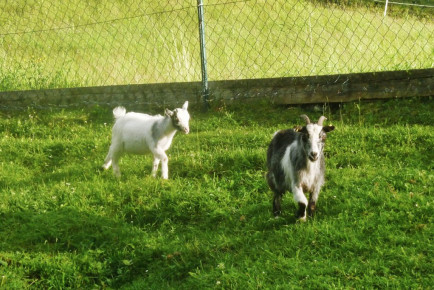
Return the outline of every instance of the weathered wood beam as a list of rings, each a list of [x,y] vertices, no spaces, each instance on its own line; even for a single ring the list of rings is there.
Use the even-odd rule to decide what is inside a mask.
[[[434,69],[422,69],[417,70],[365,73],[302,77],[216,81],[209,81],[210,101],[243,101],[265,99],[282,104],[296,104],[338,102],[345,102],[362,99],[373,99],[434,96]],[[77,88],[0,92],[0,108],[33,107],[43,107],[58,106],[63,107],[93,105],[93,104],[115,106],[113,105],[140,106],[156,105],[160,106],[180,104],[187,100],[199,104],[202,89],[200,82],[187,82],[185,83],[169,83]]]
[[[289,104],[321,103],[328,102],[345,102],[362,99],[373,99],[394,98],[418,96],[430,96],[434,95],[434,69],[368,73],[304,77],[244,80],[211,82],[210,89],[215,99],[233,99],[266,98],[270,99],[276,103]]]

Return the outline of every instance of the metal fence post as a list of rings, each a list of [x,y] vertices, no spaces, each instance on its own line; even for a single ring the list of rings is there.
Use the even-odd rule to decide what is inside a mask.
[[[388,0],[385,1],[385,6],[384,15],[382,16],[386,17],[387,13],[388,4]]]
[[[204,110],[207,110],[209,106],[208,100],[209,92],[208,84],[207,67],[206,51],[205,44],[205,37],[204,16],[203,1],[201,0],[197,0],[198,9],[199,29],[200,46],[201,62],[202,89],[202,95],[204,106]]]

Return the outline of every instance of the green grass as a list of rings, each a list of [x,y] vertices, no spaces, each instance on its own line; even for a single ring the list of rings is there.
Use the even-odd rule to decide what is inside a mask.
[[[314,110],[311,106],[287,107],[258,103],[247,106],[221,104],[205,115],[192,107],[191,134],[177,135],[169,152],[169,181],[150,178],[152,157],[127,156],[121,161],[122,177],[119,181],[109,171],[103,172],[99,170],[109,146],[112,121],[110,108],[0,111],[0,289],[44,288],[204,289],[213,288],[235,289],[342,288],[405,288],[426,289],[433,285],[433,153],[434,141],[433,98],[350,103]],[[294,205],[290,193],[284,197],[282,218],[274,219],[271,212],[272,194],[264,179],[266,149],[274,131],[301,123],[298,116],[305,112],[314,120],[324,113],[337,128],[329,136],[326,146],[327,180],[320,197],[317,216],[302,224],[296,222]],[[148,109],[158,114],[162,109]]]
[[[82,86],[199,81],[201,76],[196,1],[149,1],[129,0],[127,4],[123,1],[70,1],[53,4],[49,1],[18,1],[0,4],[0,56],[3,60],[0,66],[0,91]],[[432,14],[422,18],[402,10],[383,19],[383,8],[328,4],[324,5],[306,0],[250,1],[225,4],[221,1],[205,1],[206,40],[209,80],[241,79],[315,75],[427,68],[432,68],[434,24]]]

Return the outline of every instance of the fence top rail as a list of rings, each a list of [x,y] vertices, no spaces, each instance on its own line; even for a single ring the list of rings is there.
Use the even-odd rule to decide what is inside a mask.
[[[434,8],[434,6],[430,5],[417,4],[411,3],[405,3],[399,2],[387,1],[388,4],[393,4],[397,5],[410,6],[420,7],[427,8]],[[374,2],[381,3],[386,3],[386,1],[378,0],[374,0]]]

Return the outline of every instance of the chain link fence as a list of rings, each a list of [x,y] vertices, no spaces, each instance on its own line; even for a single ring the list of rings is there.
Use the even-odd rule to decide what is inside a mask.
[[[87,1],[5,0],[0,3],[0,91],[153,83],[201,81],[201,66],[198,21],[198,8],[196,0],[172,0],[168,1],[146,0],[91,0]],[[405,6],[389,5],[387,16],[383,16],[384,4],[371,1],[329,0],[244,0],[239,1],[203,0],[206,48],[209,80],[227,80],[319,75],[428,68],[434,68],[434,31],[433,8],[428,5],[416,8]]]

